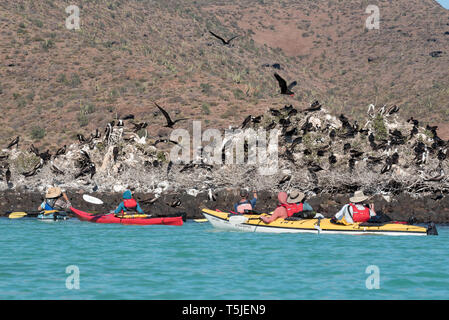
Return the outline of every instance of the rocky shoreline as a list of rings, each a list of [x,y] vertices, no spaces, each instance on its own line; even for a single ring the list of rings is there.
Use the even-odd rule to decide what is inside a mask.
[[[203,136],[196,145],[187,130],[185,140],[172,132],[159,133],[146,131],[147,123],[140,123],[131,115],[112,120],[103,131],[100,127],[88,137],[78,134],[78,142],[53,150],[39,150],[33,143],[22,142],[18,136],[0,152],[0,212],[35,209],[41,201],[41,196],[49,186],[58,186],[67,190],[73,206],[85,211],[108,212],[119,204],[123,190],[131,189],[145,211],[160,216],[185,212],[188,218],[202,218],[201,208],[228,210],[238,199],[238,189],[243,188],[260,190],[257,210],[261,212],[274,210],[277,191],[298,189],[307,194],[315,210],[328,217],[334,214],[348,201],[349,195],[359,189],[373,197],[376,207],[399,221],[413,217],[419,222],[449,223],[449,180],[446,173],[449,169],[449,142],[437,137],[437,126],[423,126],[414,118],[405,121],[396,116],[400,108],[395,105],[390,107],[370,105],[365,119],[350,120],[343,114],[336,116],[329,114],[317,100],[308,108],[300,110],[290,105],[269,111],[256,117],[250,115],[239,125],[210,141]],[[249,161],[250,156],[255,154],[255,132],[261,129],[263,139],[257,143],[257,149],[268,131],[274,147],[269,145],[259,163]],[[94,195],[105,202],[101,207],[88,204],[82,200],[82,192]],[[243,163],[236,161],[238,153],[249,160]],[[204,132],[193,124],[192,132]],[[181,161],[176,150],[188,158]],[[213,149],[213,157],[207,150]]]
[[[154,201],[154,194],[144,193],[135,193],[136,198],[146,213],[150,213],[155,216],[167,216],[179,213],[187,213],[187,219],[203,218],[201,208],[219,209],[223,211],[231,209],[234,202],[238,201],[238,189],[227,189],[215,193],[212,201],[208,192],[199,193],[195,196],[185,193],[168,193],[162,195]],[[449,224],[449,196],[443,196],[442,198],[431,196],[414,197],[406,193],[393,196],[387,196],[377,195],[372,198],[377,210],[381,210],[395,220],[406,221],[413,216],[418,223],[427,223],[431,221],[440,224]],[[11,190],[0,193],[0,215],[5,215],[6,212],[35,210],[42,201],[42,194],[35,192]],[[104,205],[95,205],[85,202],[82,198],[82,193],[78,190],[67,190],[68,196],[73,206],[82,210],[90,212],[105,213],[116,207],[121,202],[121,194],[108,192],[102,193],[90,193],[94,196],[103,200]],[[341,194],[335,195],[327,194],[311,195],[308,201],[316,211],[321,213],[326,217],[330,217],[338,211],[347,201],[349,194]],[[260,212],[267,212],[273,210],[276,204],[276,194],[269,191],[259,191],[256,209]]]

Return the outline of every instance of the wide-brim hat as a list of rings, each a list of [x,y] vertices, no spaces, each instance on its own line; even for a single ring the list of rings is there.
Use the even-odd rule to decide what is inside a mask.
[[[289,203],[293,203],[300,202],[305,198],[305,194],[297,190],[292,190],[289,194],[287,201]]]
[[[59,197],[62,193],[62,190],[58,187],[52,187],[48,189],[46,194],[45,197],[46,198],[48,199],[55,198]]]
[[[368,199],[369,197],[365,195],[364,195],[363,191],[357,191],[353,194],[355,195],[349,199],[351,202],[356,203],[362,202]]]

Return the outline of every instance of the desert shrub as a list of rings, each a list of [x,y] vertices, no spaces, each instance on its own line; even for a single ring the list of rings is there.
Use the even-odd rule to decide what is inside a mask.
[[[378,114],[374,120],[373,123],[374,127],[375,135],[378,140],[385,139],[389,136],[388,135],[387,129],[385,125],[383,117],[379,114]]]
[[[17,100],[17,104],[18,108],[22,108],[26,107],[27,103],[26,99],[22,98],[24,97],[19,97]]]
[[[203,103],[201,107],[204,114],[209,115],[211,113],[210,110],[210,105],[207,103]]]
[[[206,94],[210,94],[212,91],[212,86],[209,84],[205,83],[201,83],[200,86],[202,92]]]
[[[44,42],[42,44],[42,48],[46,51],[50,50],[49,49],[54,47],[55,43],[52,39],[47,39],[49,40],[44,40]]]
[[[33,21],[33,24],[39,28],[42,28],[43,26],[43,22],[40,20],[37,19]]]
[[[236,89],[232,90],[232,92],[235,98],[239,100],[240,100],[244,99],[245,95],[243,91],[239,89]]]
[[[63,84],[67,83],[67,79],[65,74],[61,74],[57,77],[56,81],[59,83],[63,83]]]
[[[76,73],[72,75],[71,78],[70,82],[70,86],[74,88],[79,86],[81,84],[81,80],[78,74],[76,74]]]
[[[136,132],[136,133],[140,139],[141,138],[144,137],[148,135],[147,132],[147,130],[145,129],[141,129]]]
[[[80,113],[82,113],[86,115],[91,114],[95,112],[95,106],[91,104],[89,104],[82,106],[80,109]]]
[[[89,122],[89,120],[86,114],[85,114],[81,112],[80,112],[77,117],[77,120],[81,128],[82,127],[87,126]]]
[[[45,129],[39,126],[36,126],[32,128],[31,133],[31,138],[34,140],[38,140],[42,139],[45,135]]]
[[[157,153],[157,157],[158,161],[162,162],[166,162],[167,161],[165,152],[160,151]]]

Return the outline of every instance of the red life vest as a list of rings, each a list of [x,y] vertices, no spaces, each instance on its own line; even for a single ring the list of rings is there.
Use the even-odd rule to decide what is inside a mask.
[[[286,208],[288,217],[291,217],[293,214],[304,211],[303,210],[303,203],[284,203],[286,204],[281,204],[281,206]]]
[[[355,204],[350,203],[351,208],[352,206],[353,213],[352,218],[354,223],[357,222],[365,222],[369,220],[370,218],[370,210],[368,207],[364,207],[364,209],[362,210],[358,209]]]
[[[123,202],[124,202],[124,206],[128,209],[132,209],[137,207],[137,203],[135,199],[124,199]]]

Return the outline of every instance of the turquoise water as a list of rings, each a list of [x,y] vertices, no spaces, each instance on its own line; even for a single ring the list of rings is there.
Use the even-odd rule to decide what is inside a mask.
[[[128,226],[95,224],[74,220],[55,222],[44,222],[33,219],[12,220],[0,218],[1,255],[0,264],[0,299],[365,299],[449,299],[449,259],[448,255],[449,227],[439,227],[439,237],[405,237],[293,234],[269,234],[226,232],[214,230],[209,223],[200,224],[189,221],[181,227],[159,226]],[[364,271],[372,264],[379,268],[380,289],[366,289],[366,279],[371,276]],[[66,279],[73,273],[66,273],[66,268],[72,264],[79,269],[79,289],[66,289]]]

